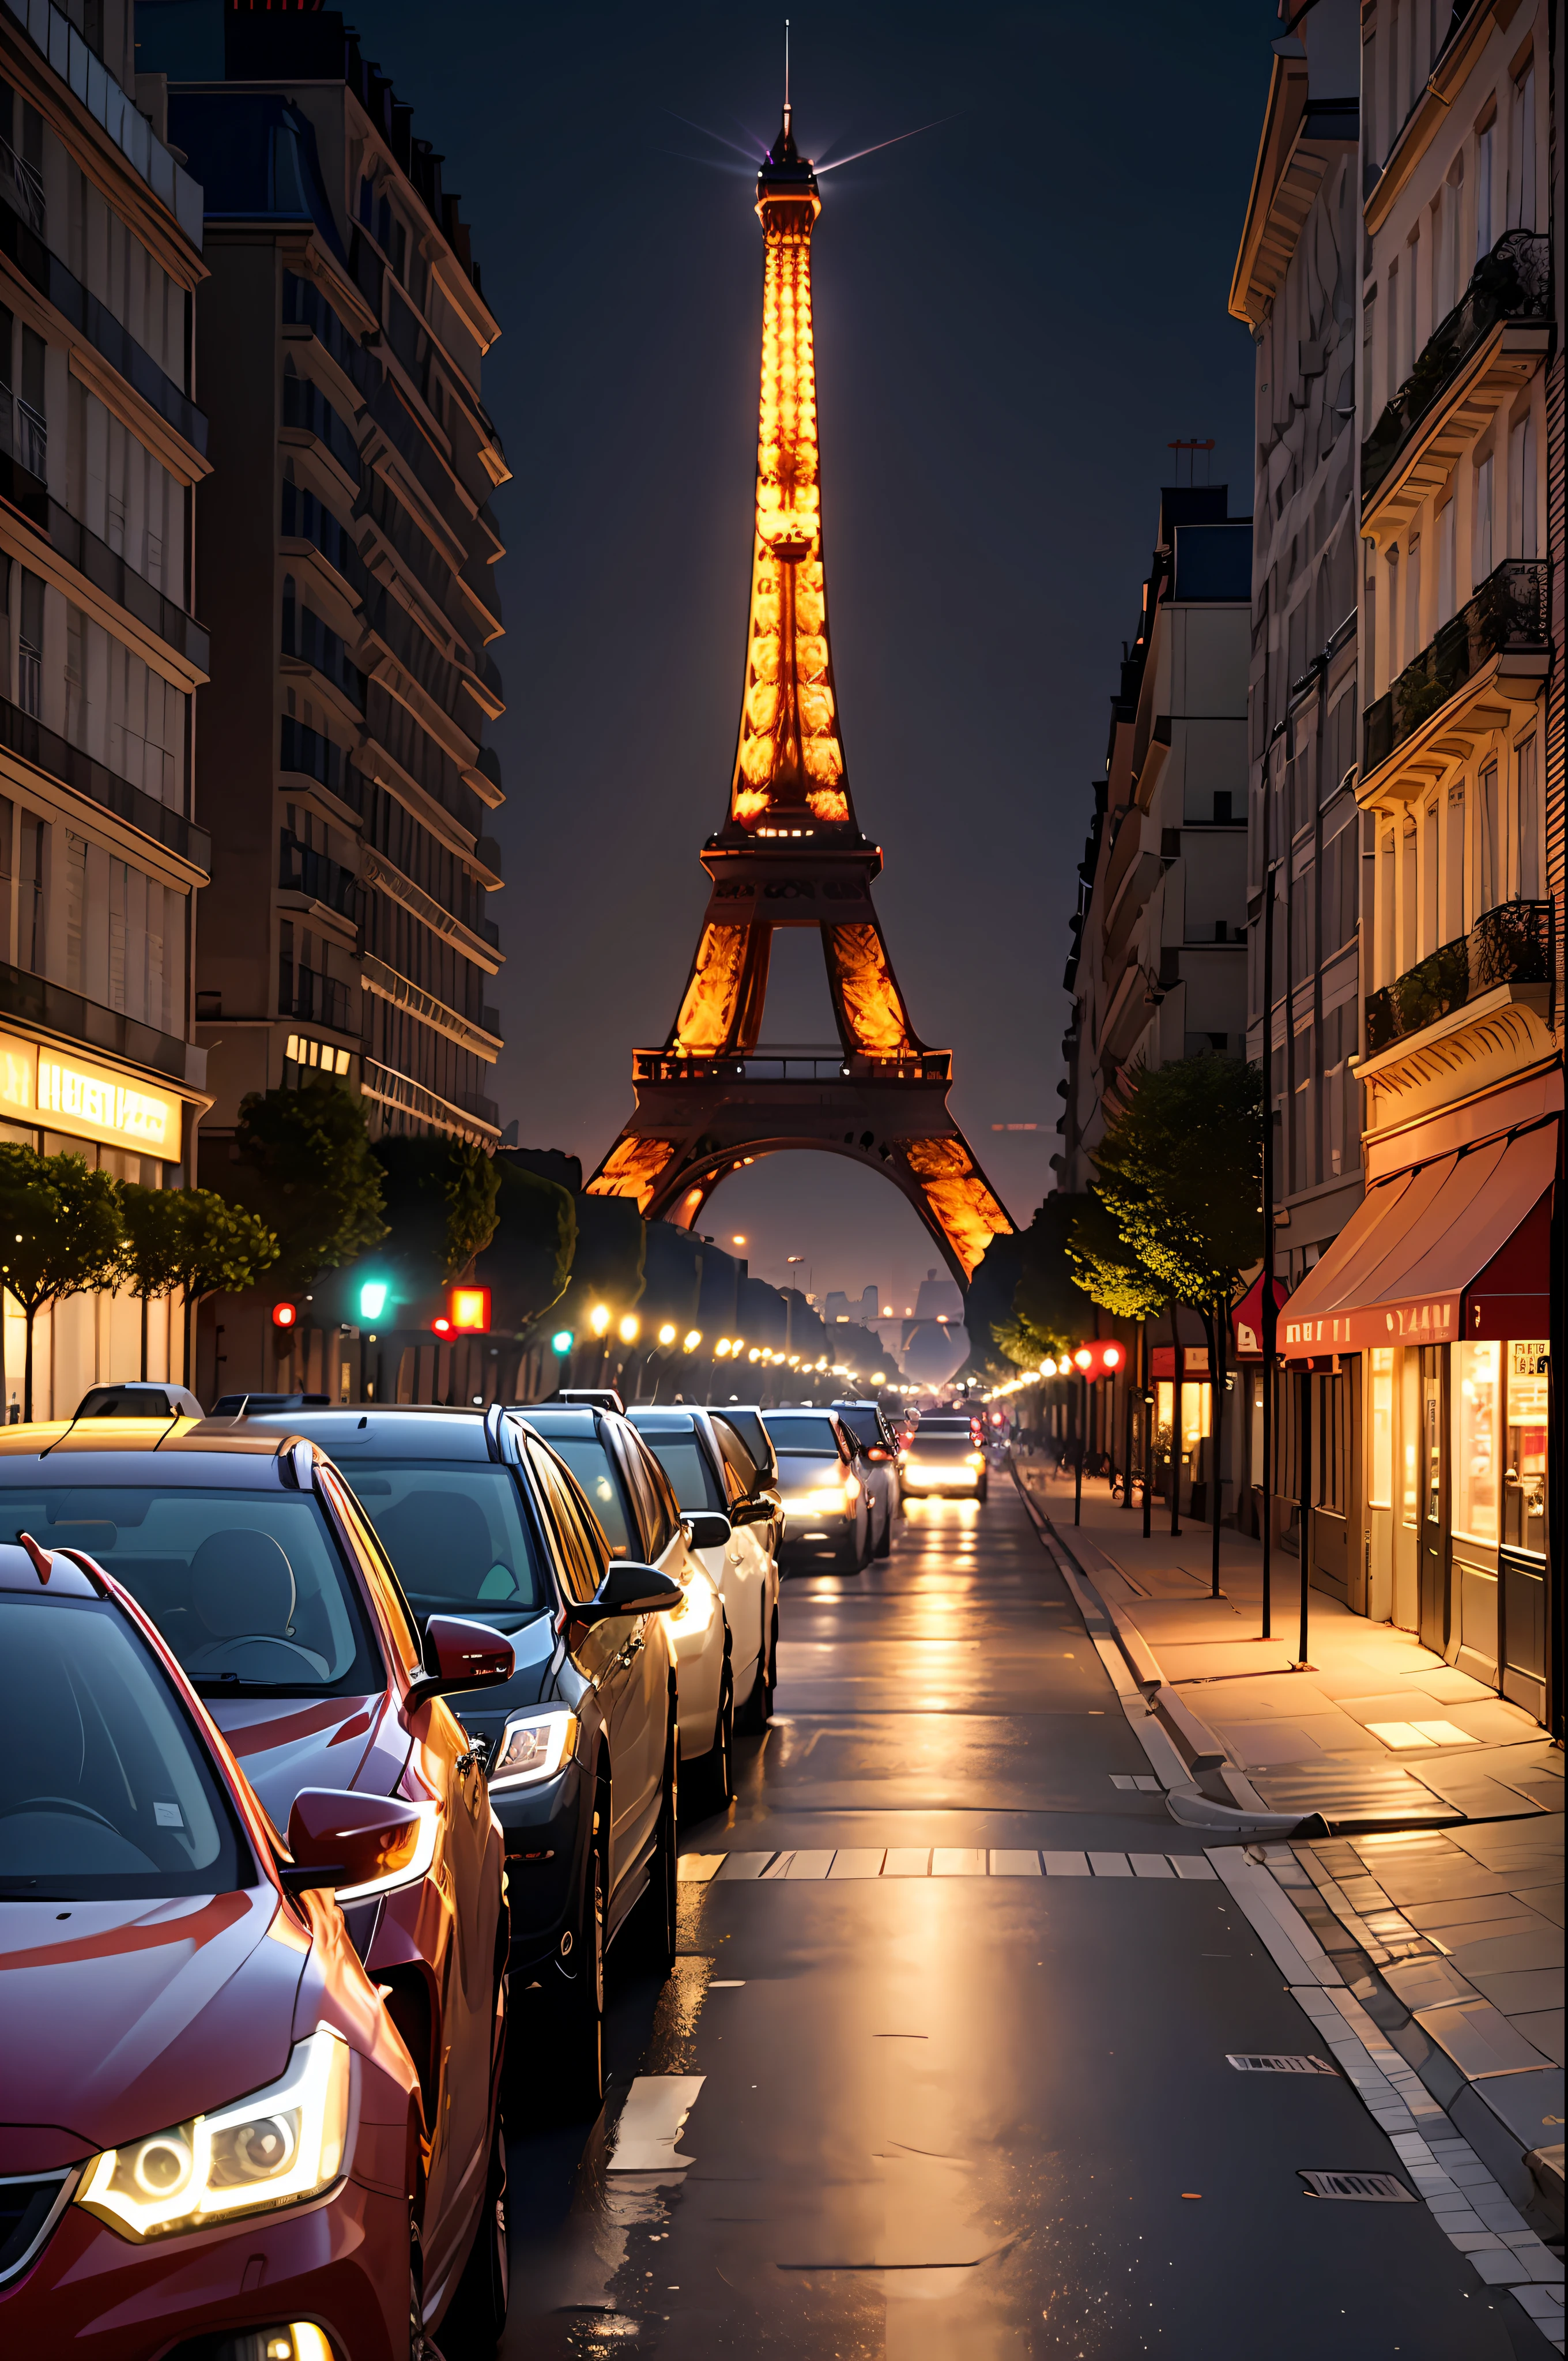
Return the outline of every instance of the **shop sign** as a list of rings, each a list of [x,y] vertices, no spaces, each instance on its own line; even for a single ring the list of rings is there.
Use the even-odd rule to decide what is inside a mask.
[[[1290,1358],[1359,1350],[1393,1342],[1427,1345],[1448,1344],[1455,1339],[1458,1298],[1374,1305],[1315,1319],[1282,1319],[1278,1332],[1280,1352]]]
[[[6,1035],[0,1035],[0,1111],[6,1116],[137,1152],[179,1159],[181,1140],[181,1102],[174,1093],[62,1052]]]

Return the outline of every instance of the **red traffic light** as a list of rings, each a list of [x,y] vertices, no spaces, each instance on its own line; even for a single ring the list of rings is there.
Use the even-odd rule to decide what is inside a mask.
[[[1071,1366],[1088,1380],[1113,1375],[1124,1366],[1126,1358],[1124,1348],[1113,1341],[1091,1340],[1075,1348],[1071,1356]]]
[[[275,1327],[280,1330],[290,1330],[297,1323],[299,1316],[298,1307],[292,1302],[283,1301],[275,1304],[272,1311],[272,1321]]]
[[[432,1323],[433,1332],[439,1336],[445,1337],[452,1334],[452,1323],[444,1315],[436,1317]]]
[[[466,1286],[450,1289],[447,1300],[447,1315],[451,1328],[455,1331],[483,1334],[488,1332],[490,1325],[490,1290],[485,1287]]]

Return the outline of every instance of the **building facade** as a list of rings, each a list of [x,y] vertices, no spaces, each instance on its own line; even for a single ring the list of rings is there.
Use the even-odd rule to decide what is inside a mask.
[[[192,1021],[194,897],[210,870],[209,839],[194,821],[192,699],[209,671],[207,634],[194,616],[193,493],[210,472],[207,422],[194,401],[192,306],[204,273],[201,190],[166,144],[159,89],[137,80],[130,0],[66,7],[0,7],[0,1138],[52,1153],[70,1152],[144,1187],[185,1185],[207,1096]],[[178,1309],[118,1293],[73,1298],[39,1315],[35,1333],[34,1413],[67,1415],[96,1379],[184,1376]],[[9,1415],[18,1402],[25,1323],[5,1297],[0,1382]]]
[[[1260,659],[1264,713],[1255,722],[1254,885],[1275,879],[1275,932],[1291,963],[1269,994],[1272,1098],[1280,1114],[1275,1270],[1292,1290],[1279,1318],[1281,1449],[1273,1477],[1277,1519],[1305,1501],[1313,1580],[1429,1646],[1555,1727],[1560,1659],[1561,1452],[1551,1451],[1552,1338],[1561,1329],[1563,1108],[1563,363],[1552,13],[1548,5],[1337,8],[1323,0],[1278,44],[1255,188],[1233,299],[1259,336],[1259,517],[1270,502],[1292,565],[1260,572],[1258,624],[1288,609]],[[1316,432],[1309,379],[1348,381],[1346,292],[1356,346],[1354,407],[1355,530],[1359,544],[1354,639],[1337,620],[1345,594],[1341,437],[1325,405]],[[1358,92],[1356,150],[1328,136]],[[1335,595],[1314,611],[1303,571],[1322,567]],[[1359,1134],[1359,1202],[1348,1204],[1353,1112]],[[1291,638],[1291,598],[1305,598],[1308,627]],[[1309,867],[1316,888],[1299,922],[1294,908]]]
[[[1363,823],[1354,795],[1359,729],[1357,601],[1359,555],[1355,417],[1361,190],[1358,137],[1360,38],[1355,0],[1317,0],[1292,34],[1277,41],[1256,164],[1229,304],[1255,339],[1255,457],[1252,647],[1248,688],[1248,1059],[1267,1068],[1275,1271],[1286,1285],[1300,1282],[1362,1201],[1359,920]],[[1340,1378],[1326,1384],[1311,1537],[1314,1579],[1339,1596],[1365,1605],[1356,1500],[1359,1466]],[[1277,1401],[1283,1454],[1271,1488],[1264,1473],[1264,1370],[1251,1354],[1240,1367],[1244,1486],[1255,1526],[1271,1491],[1277,1536],[1298,1550],[1294,1470],[1299,1411],[1288,1395]]]
[[[1247,718],[1252,520],[1230,517],[1225,487],[1167,487],[1135,638],[1124,655],[1107,744],[1106,778],[1097,783],[1064,985],[1071,997],[1060,1148],[1051,1160],[1061,1193],[1080,1194],[1094,1179],[1093,1156],[1131,1071],[1208,1052],[1241,1058],[1247,1034]],[[1190,1506],[1192,1483],[1206,1483],[1211,1416],[1207,1356],[1197,1314],[1178,1316],[1185,1368],[1179,1459],[1183,1501]],[[1126,1392],[1141,1378],[1131,1350],[1114,1384],[1092,1389],[1090,1455],[1124,1464],[1127,1446]],[[1168,1370],[1156,1362],[1157,1426],[1170,1444],[1176,1413],[1173,1358]],[[1109,1334],[1117,1325],[1084,1299],[1084,1330]],[[1080,1406],[1076,1387],[1050,1408],[1058,1424]],[[1157,1350],[1172,1357],[1176,1338]]]

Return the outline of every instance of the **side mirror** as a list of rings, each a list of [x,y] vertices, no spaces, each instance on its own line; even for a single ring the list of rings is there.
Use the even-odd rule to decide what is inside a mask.
[[[414,1711],[432,1697],[502,1684],[511,1678],[516,1664],[512,1644],[487,1624],[469,1620],[433,1614],[425,1626],[424,1649],[426,1670],[412,1680],[405,1699],[405,1711]]]
[[[685,1595],[679,1582],[649,1565],[632,1561],[617,1561],[610,1565],[592,1602],[573,1604],[568,1610],[569,1620],[589,1625],[612,1617],[644,1613],[673,1608],[682,1603]]]
[[[280,1866],[280,1880],[288,1890],[356,1887],[402,1872],[414,1861],[425,1816],[419,1807],[400,1799],[320,1789],[302,1789],[291,1806],[287,1840],[293,1862]]]
[[[692,1548],[700,1550],[723,1547],[729,1540],[732,1529],[731,1519],[722,1512],[711,1511],[686,1512],[684,1518]]]

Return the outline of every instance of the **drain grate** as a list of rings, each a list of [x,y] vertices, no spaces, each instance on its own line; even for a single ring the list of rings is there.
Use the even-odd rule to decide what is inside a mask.
[[[1335,2075],[1337,2069],[1316,2055],[1269,2055],[1226,2053],[1227,2062],[1237,2071],[1311,2075]]]
[[[1415,2202],[1415,2197],[1396,2174],[1351,2170],[1329,2171],[1301,2169],[1299,2176],[1307,2184],[1307,2193],[1317,2198],[1386,2202]]]

